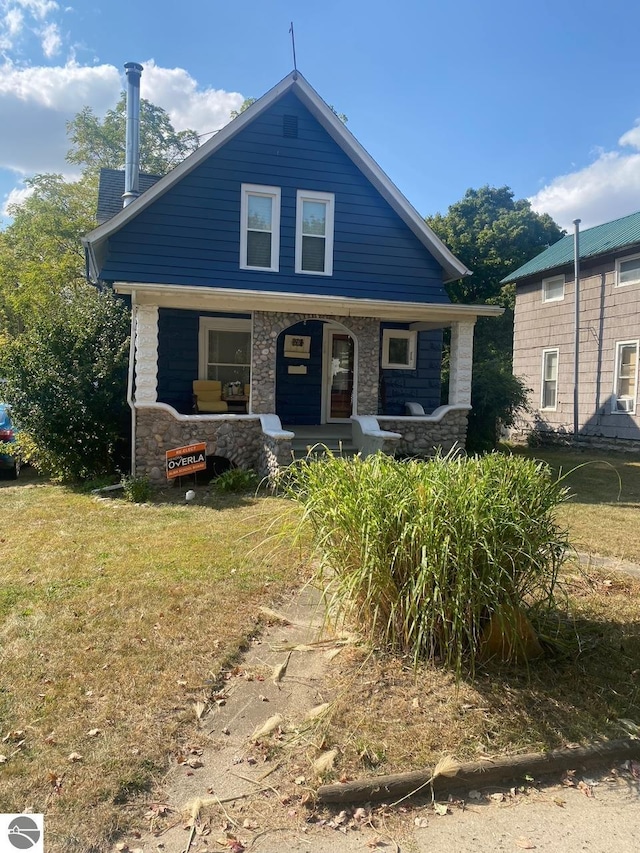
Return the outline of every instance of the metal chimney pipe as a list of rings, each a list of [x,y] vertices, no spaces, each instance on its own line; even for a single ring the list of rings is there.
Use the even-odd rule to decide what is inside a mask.
[[[123,195],[123,208],[128,205],[139,196],[140,135],[140,77],[144,66],[134,62],[125,63],[125,69],[127,78],[126,113],[126,150],[125,173],[125,191]]]

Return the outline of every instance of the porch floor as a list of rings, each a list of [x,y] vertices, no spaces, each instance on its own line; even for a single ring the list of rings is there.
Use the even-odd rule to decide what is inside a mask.
[[[283,429],[293,432],[296,436],[292,441],[292,448],[295,458],[300,458],[306,456],[310,448],[316,445],[321,445],[329,449],[333,454],[340,454],[348,456],[355,455],[356,449],[352,441],[352,427],[350,422],[346,424],[299,425],[283,425]]]

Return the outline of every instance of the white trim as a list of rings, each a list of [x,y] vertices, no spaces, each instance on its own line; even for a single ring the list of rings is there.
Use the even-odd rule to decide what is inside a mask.
[[[635,414],[636,410],[638,390],[638,364],[640,352],[639,339],[632,340],[620,341],[616,342],[614,369],[614,378],[613,391],[611,403],[611,414]],[[626,346],[635,348],[635,361],[634,392],[632,397],[627,397],[622,395],[618,395],[618,389],[620,362],[620,355],[621,349]],[[631,400],[631,404],[630,409],[618,408],[618,400]]]
[[[616,257],[615,268],[615,287],[624,287],[636,284],[640,281],[640,254],[634,254],[617,258]],[[635,260],[638,260],[638,266],[639,270],[637,278],[630,281],[622,282],[620,280],[620,264]]]
[[[417,358],[417,332],[412,330],[396,329],[384,329],[382,336],[382,369],[391,369],[415,370]],[[390,362],[389,357],[389,344],[391,338],[403,338],[409,341],[408,355],[409,359],[407,364],[402,364]]]
[[[321,424],[332,423],[346,423],[353,415],[357,415],[358,371],[358,340],[351,330],[339,323],[327,321],[323,323],[322,375],[321,392]],[[331,348],[330,343],[332,334],[347,334],[353,342],[353,374],[352,393],[351,416],[347,419],[330,418],[330,389],[332,380],[331,371]]]
[[[152,304],[165,307],[199,310],[220,310],[244,312],[255,310],[294,313],[317,313],[377,318],[405,322],[409,320],[442,321],[442,325],[466,319],[473,321],[479,316],[501,316],[504,312],[504,307],[489,305],[468,305],[445,303],[421,303],[307,294],[285,294],[275,291],[241,290],[226,288],[186,285],[169,285],[146,283],[115,282],[114,288],[117,293],[130,294],[134,289],[137,293],[139,304]]]
[[[266,271],[279,272],[281,191],[280,187],[249,184],[242,183],[241,188],[240,227],[240,268],[244,270]],[[271,265],[267,267],[250,266],[247,262],[248,220],[248,196],[266,197],[272,199],[271,244]]]
[[[544,348],[542,354],[541,377],[540,406],[540,411],[556,411],[558,403],[558,384],[559,370],[559,347]],[[545,406],[544,403],[545,377],[546,356],[554,352],[556,356],[555,394],[555,402],[554,406]]]
[[[376,188],[410,229],[443,267],[445,274],[444,281],[453,281],[471,273],[452,253],[429,227],[420,215],[340,120],[298,71],[294,71],[204,144],[169,173],[108,221],[85,236],[82,241],[89,251],[91,268],[96,276],[100,269],[97,259],[103,254],[106,239],[146,208],[260,115],[287,92],[292,91],[303,103],[352,161]]]
[[[542,303],[548,303],[562,301],[565,297],[565,274],[559,275],[542,279]],[[550,283],[554,283],[558,281],[562,281],[562,294],[559,296],[547,296],[547,287]]]
[[[332,276],[333,272],[334,219],[335,194],[331,193],[301,190],[297,190],[296,197],[296,221],[295,244],[295,274]],[[307,270],[302,268],[302,258],[303,236],[309,236],[302,233],[303,222],[303,205],[305,201],[313,201],[325,204],[325,234],[324,269],[320,271]],[[320,235],[311,235],[318,237]]]

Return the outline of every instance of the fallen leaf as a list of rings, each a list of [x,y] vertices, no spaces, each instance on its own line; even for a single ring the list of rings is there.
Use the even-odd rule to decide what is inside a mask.
[[[92,728],[94,729],[90,729],[87,733],[88,737],[95,737],[99,736],[102,732],[101,733],[101,729],[97,728]]]
[[[294,779],[294,784],[299,785],[303,785],[306,781],[306,777],[302,776],[299,776]]]
[[[434,810],[436,815],[441,816],[447,815],[449,813],[449,809],[448,804],[442,803],[434,803]]]
[[[0,754],[0,764],[3,764],[7,762],[7,756],[3,754]]]
[[[578,782],[577,788],[583,792],[588,798],[593,798],[593,792],[592,787],[582,780]]]
[[[82,761],[83,757],[80,753],[76,752],[72,752],[68,757],[68,761],[73,763],[76,762]]]
[[[490,799],[495,802],[503,802],[504,800],[504,794],[500,792],[497,792],[490,795]]]
[[[243,828],[248,829],[256,829],[258,825],[257,821],[246,818],[243,822]]]
[[[515,845],[522,849],[536,849],[536,845],[529,839],[521,836],[515,840]]]
[[[560,798],[554,798],[554,803],[558,806],[563,808],[565,805],[566,801]]]
[[[190,768],[195,769],[200,768],[204,766],[203,762],[197,757],[192,757],[185,762]]]
[[[362,822],[369,819],[369,816],[365,808],[359,807],[355,809],[353,815],[353,819],[358,823]]]
[[[418,828],[427,828],[428,826],[428,821],[426,817],[416,817],[414,820],[414,825]]]
[[[480,800],[482,799],[482,795],[480,791],[474,789],[474,790],[469,791],[468,796],[469,799],[476,800]]]

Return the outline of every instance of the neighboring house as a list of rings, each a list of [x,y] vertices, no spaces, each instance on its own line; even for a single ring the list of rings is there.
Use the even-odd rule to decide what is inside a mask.
[[[100,215],[107,220],[84,239],[90,276],[131,297],[133,342],[129,401],[133,410],[134,469],[159,481],[164,475],[164,451],[199,440],[207,441],[207,452],[268,474],[290,457],[292,436],[300,426],[322,438],[322,424],[353,424],[358,448],[394,447],[402,453],[427,453],[465,443],[471,384],[473,328],[477,316],[499,315],[502,309],[490,306],[450,304],[444,284],[470,272],[454,257],[332,111],[299,73],[293,72],[159,181],[147,175],[148,188],[135,199],[136,185],[124,188],[130,202],[122,209],[123,178],[116,171],[103,173]],[[216,414],[193,414],[193,381],[218,380],[223,394]],[[451,327],[449,406],[439,406],[443,327]],[[405,402],[421,403],[428,415],[405,417]],[[130,81],[139,82],[140,66],[127,66]]]
[[[579,236],[580,252],[578,414],[579,440],[594,446],[640,451],[640,405],[638,399],[638,360],[640,333],[640,212],[582,231]],[[513,370],[532,390],[531,400],[532,412],[523,419],[522,432],[535,430],[543,440],[565,440],[573,436],[574,424],[575,286],[574,261],[574,234],[566,236],[503,280],[516,284]]]

